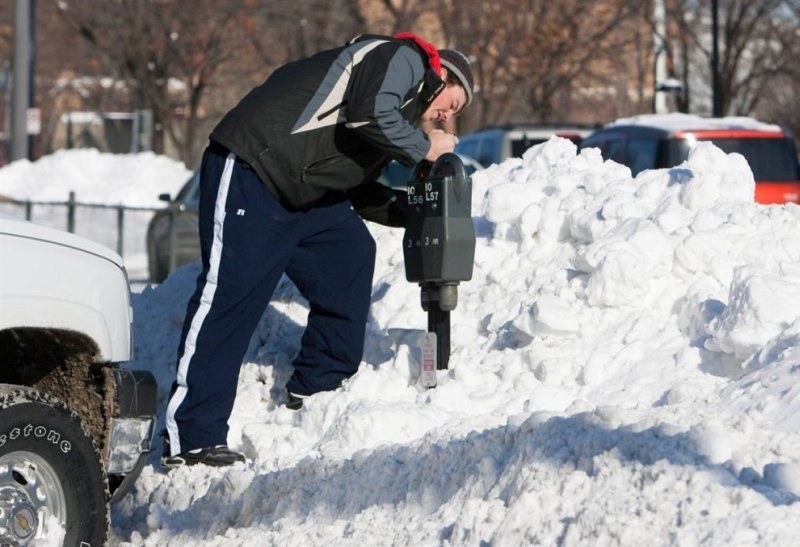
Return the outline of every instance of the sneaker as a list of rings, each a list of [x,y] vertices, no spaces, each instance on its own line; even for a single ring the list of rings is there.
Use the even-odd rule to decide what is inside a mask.
[[[291,392],[287,392],[288,396],[288,401],[285,406],[289,409],[294,411],[300,410],[303,406],[303,400],[309,396],[305,395],[296,394]]]
[[[229,466],[239,462],[245,462],[245,458],[243,454],[231,450],[225,445],[217,445],[212,447],[189,450],[174,456],[170,456],[170,450],[169,439],[166,432],[162,433],[164,446],[161,459],[161,466],[165,468],[171,468],[201,464],[217,467]]]

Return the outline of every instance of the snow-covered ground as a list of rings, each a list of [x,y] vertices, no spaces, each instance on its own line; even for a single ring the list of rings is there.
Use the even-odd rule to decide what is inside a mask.
[[[379,249],[364,359],[360,372],[336,392],[314,395],[298,413],[282,408],[283,390],[305,321],[306,303],[284,279],[252,339],[242,370],[228,444],[246,454],[249,462],[226,469],[195,467],[163,472],[152,458],[131,495],[113,507],[112,543],[124,545],[763,545],[798,545],[800,519],[800,207],[754,205],[752,174],[743,158],[701,143],[683,166],[631,176],[629,169],[601,159],[596,149],[578,153],[568,140],[554,139],[517,158],[473,175],[473,215],[478,237],[473,280],[459,286],[459,305],[453,313],[451,370],[439,372],[437,389],[420,387],[418,340],[426,325],[417,287],[405,281],[400,231],[370,224]],[[175,192],[190,172],[184,166],[153,155],[118,156],[66,151],[32,164],[18,162],[0,170],[0,194],[41,199],[57,183],[38,179],[77,173],[86,181],[79,193],[110,203],[152,204],[158,192]],[[195,263],[179,269],[160,286],[146,286],[134,295],[136,357],[130,367],[150,369],[158,378],[162,404],[174,375],[174,358],[185,306],[199,268]],[[133,256],[133,271],[146,272],[144,258]]]

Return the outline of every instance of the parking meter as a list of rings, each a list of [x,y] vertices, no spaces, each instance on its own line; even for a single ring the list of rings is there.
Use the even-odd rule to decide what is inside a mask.
[[[408,185],[407,223],[403,243],[406,276],[408,281],[420,283],[422,309],[428,313],[428,331],[435,340],[435,354],[423,350],[423,383],[430,386],[430,375],[425,379],[426,363],[429,371],[432,358],[435,365],[432,375],[435,386],[435,369],[447,369],[450,355],[450,312],[457,306],[457,287],[460,281],[469,281],[472,276],[476,238],[471,215],[472,182],[457,154],[449,153],[443,155],[433,164],[420,164],[414,171]]]

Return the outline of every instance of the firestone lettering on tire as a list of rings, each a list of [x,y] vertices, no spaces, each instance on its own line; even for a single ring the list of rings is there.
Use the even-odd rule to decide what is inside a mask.
[[[28,437],[33,436],[39,438],[44,438],[53,444],[58,446],[62,453],[66,454],[70,452],[72,447],[70,442],[66,440],[61,440],[61,435],[58,431],[47,428],[41,425],[35,425],[29,424],[21,428],[16,427],[6,433],[0,434],[0,448],[4,446],[9,440],[15,440],[21,437]]]

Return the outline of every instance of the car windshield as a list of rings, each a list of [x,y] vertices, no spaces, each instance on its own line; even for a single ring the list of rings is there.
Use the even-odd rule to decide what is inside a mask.
[[[199,171],[196,171],[185,184],[178,193],[174,201],[178,203],[183,203],[194,204],[199,203],[199,194],[200,190],[199,179]]]
[[[521,138],[511,140],[511,153],[512,157],[520,157],[530,148],[535,145],[545,142],[548,139],[542,138],[530,138],[526,136]]]
[[[540,137],[536,137],[525,135],[521,137],[511,139],[511,153],[512,157],[522,157],[527,150],[535,145],[547,142],[552,136]],[[579,144],[583,140],[579,134],[554,132],[553,135],[561,137],[570,140],[576,144]]]
[[[793,142],[787,138],[723,138],[703,139],[702,137],[698,140],[709,140],[726,153],[738,153],[744,156],[752,169],[755,180],[761,182],[775,182],[800,180],[799,168]]]

